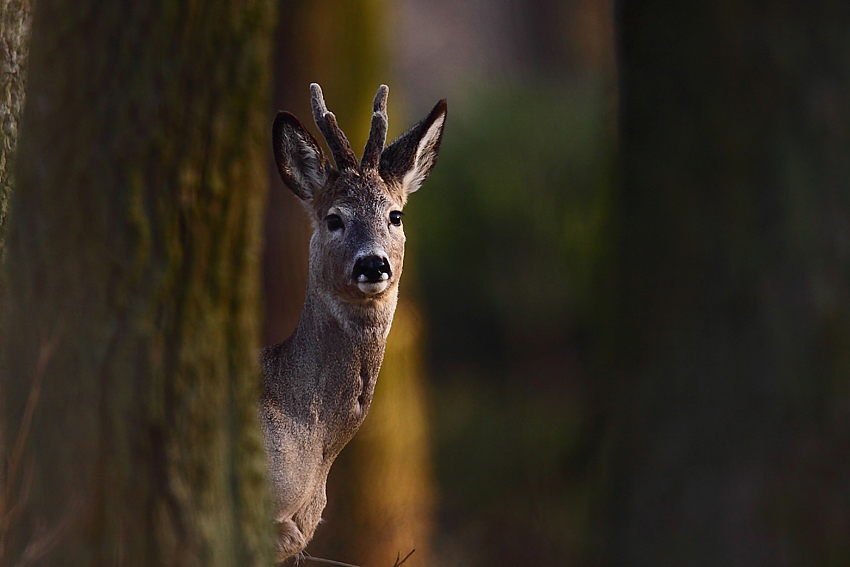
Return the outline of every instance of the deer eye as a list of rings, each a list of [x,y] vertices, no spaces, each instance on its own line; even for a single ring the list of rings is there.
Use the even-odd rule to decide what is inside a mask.
[[[390,222],[394,225],[399,227],[402,223],[402,219],[403,213],[400,211],[393,211],[389,213]]]
[[[325,220],[330,231],[336,231],[344,228],[342,220],[339,216],[335,214],[331,214],[326,217]]]

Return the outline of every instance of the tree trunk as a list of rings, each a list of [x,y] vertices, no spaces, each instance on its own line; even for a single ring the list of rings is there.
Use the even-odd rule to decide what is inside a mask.
[[[18,125],[23,107],[26,78],[26,65],[29,43],[29,35],[31,24],[31,6],[29,0],[3,0],[0,6],[0,74],[0,266],[2,266],[4,254],[5,225],[13,184],[13,169],[18,137]],[[6,440],[3,422],[5,396],[0,383],[0,513],[3,509],[3,498],[2,493],[5,483]],[[3,557],[2,537],[0,535],[0,557]],[[2,295],[2,282],[0,282],[0,295]],[[0,534],[5,530],[0,524]]]
[[[3,564],[38,561],[40,565],[271,565],[271,517],[265,477],[265,458],[256,421],[260,221],[266,183],[265,157],[269,146],[267,103],[271,2],[224,3],[118,2],[39,0],[35,9],[28,92],[7,241],[7,286],[2,307],[2,365],[9,441],[25,439],[22,452],[11,451],[5,505],[19,505],[4,549]]]
[[[18,137],[18,126],[24,102],[24,89],[26,82],[26,68],[31,20],[31,9],[30,0],[1,0],[0,5],[0,263],[3,257],[3,240],[5,224],[12,187],[12,173]]]
[[[623,175],[618,358],[625,379],[617,385],[621,416],[614,464],[616,521],[611,548],[615,565],[842,565],[850,563],[850,449],[850,220],[850,58],[846,47],[850,8],[846,2],[643,2],[626,0],[620,10]]]

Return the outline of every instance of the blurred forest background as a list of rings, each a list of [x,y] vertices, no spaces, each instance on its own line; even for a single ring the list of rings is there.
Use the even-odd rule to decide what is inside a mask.
[[[168,121],[151,139],[180,157],[180,145],[234,137],[219,173],[196,175],[182,162],[151,177],[150,187],[173,186],[192,227],[195,211],[236,211],[217,231],[242,229],[229,251],[247,243],[248,259],[231,272],[262,279],[262,326],[246,315],[226,338],[196,340],[231,357],[199,368],[240,368],[246,357],[238,338],[270,345],[288,338],[300,313],[306,282],[309,224],[299,202],[281,182],[268,154],[272,116],[281,108],[295,113],[311,130],[308,83],[317,82],[355,149],[364,147],[377,85],[389,84],[390,139],[421,119],[439,98],[448,98],[448,121],[437,167],[404,211],[408,248],[399,306],[370,415],[330,472],[327,510],[308,553],[369,567],[379,567],[415,548],[408,566],[597,565],[850,565],[850,42],[850,3],[836,1],[657,2],[585,0],[282,0],[256,3],[242,21],[221,5],[201,15],[192,9],[118,15],[123,26],[90,49],[107,81],[116,62],[96,57],[116,42],[136,47],[114,51],[125,77],[141,52],[166,62],[151,91],[189,76],[163,100],[188,116],[126,111],[133,135],[146,140],[139,116]],[[235,93],[247,133],[216,96],[209,104],[221,117],[207,136],[180,138],[182,131],[206,132],[205,114],[179,89],[208,81],[223,93],[237,85],[270,91],[270,98]],[[0,449],[14,438],[30,385],[10,369],[12,334],[5,330],[4,402],[10,415]],[[58,22],[56,45],[77,33],[102,17],[92,8],[83,19]],[[97,121],[138,91],[115,79]],[[176,315],[132,327],[141,336],[174,320],[203,322],[203,302],[182,319]],[[29,240],[18,236],[9,269],[13,290],[28,289],[17,274]],[[191,285],[181,299],[207,289],[203,262],[195,270],[177,270]],[[239,297],[227,308],[243,313],[256,307],[250,284],[238,278]],[[40,102],[42,141],[56,138],[49,127],[63,115]],[[32,186],[44,166],[24,153],[23,186]],[[115,152],[137,147],[120,140],[95,154],[96,170]],[[115,187],[143,188],[152,161]],[[254,534],[243,550],[259,566],[263,536]],[[252,186],[246,203],[222,190],[236,182]],[[246,500],[256,496],[256,477],[242,470]],[[176,28],[149,34],[150,21],[172,18]],[[264,516],[243,504],[240,529]],[[17,66],[4,69],[7,99],[14,91]],[[13,147],[17,117],[4,132],[4,152]],[[206,21],[220,16],[236,21],[223,32]],[[37,235],[47,221],[33,212],[27,226]],[[58,76],[63,64],[42,55],[41,64]],[[5,564],[3,511],[0,501],[0,565]],[[199,381],[178,382],[179,392],[203,391]],[[79,166],[74,187],[87,185],[89,166]],[[210,306],[230,287],[212,285]],[[47,199],[14,197],[38,210]],[[257,461],[250,440],[239,458]],[[203,449],[186,460],[203,470]],[[269,197],[263,214],[261,194],[267,176]],[[160,462],[165,455],[124,451]],[[234,315],[216,311],[217,326]],[[117,410],[100,417],[122,423]],[[219,502],[211,490],[197,501]],[[207,242],[202,230],[187,245]],[[104,126],[99,136],[124,131]],[[37,417],[33,437],[42,443]]]

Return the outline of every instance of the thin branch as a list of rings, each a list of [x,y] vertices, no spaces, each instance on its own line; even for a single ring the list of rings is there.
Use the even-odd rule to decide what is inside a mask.
[[[334,565],[341,567],[360,567],[353,564],[342,562],[326,559],[311,556],[304,552],[304,561],[311,561],[320,563],[324,563]]]
[[[404,563],[405,563],[410,556],[415,552],[415,548],[414,547],[400,562],[398,558],[400,554],[400,551],[397,555],[397,558],[393,566],[394,567],[399,567]]]
[[[304,552],[303,555],[304,560],[333,565],[340,567],[360,567],[353,564],[332,560],[322,558],[314,557]],[[392,567],[399,567],[406,562],[409,557],[414,553],[415,549],[412,549],[403,559],[399,560],[400,552],[397,555],[397,557]]]

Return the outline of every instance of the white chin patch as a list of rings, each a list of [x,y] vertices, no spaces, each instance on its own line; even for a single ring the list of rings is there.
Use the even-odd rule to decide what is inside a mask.
[[[359,281],[357,285],[360,291],[368,295],[374,295],[378,294],[382,292],[388,287],[389,283],[388,278],[381,281],[372,283],[368,281]]]

